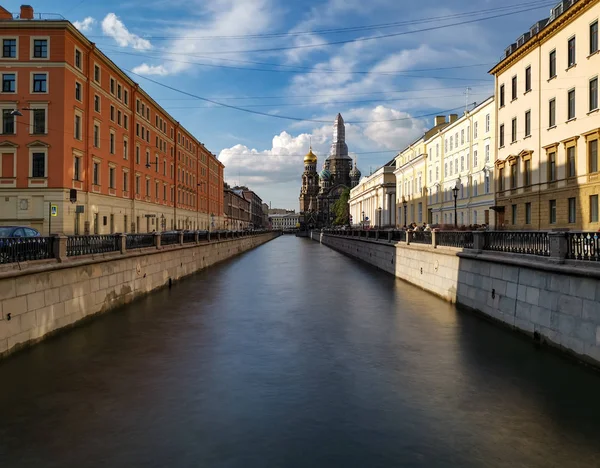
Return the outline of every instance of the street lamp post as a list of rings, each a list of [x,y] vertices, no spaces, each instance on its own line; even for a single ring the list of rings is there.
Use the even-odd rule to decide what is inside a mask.
[[[457,227],[457,198],[459,190],[458,185],[458,184],[452,189],[454,200],[454,223],[456,229]]]
[[[403,195],[402,204],[403,204],[404,218],[404,226],[406,229],[407,225],[407,204],[408,204],[406,199]]]

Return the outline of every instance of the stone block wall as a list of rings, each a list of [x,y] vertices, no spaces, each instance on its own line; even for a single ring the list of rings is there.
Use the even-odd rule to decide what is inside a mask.
[[[65,263],[32,262],[23,270],[0,273],[0,357],[17,349],[22,345],[37,341],[47,335],[97,313],[101,313],[130,302],[140,296],[207,267],[251,249],[277,237],[278,233],[266,233],[258,235],[201,244],[165,247],[159,250],[147,249],[129,252],[123,255],[116,253],[69,259]]]
[[[388,242],[315,233],[313,238],[332,248],[371,264],[427,291],[435,294],[447,300],[480,312],[498,321],[575,355],[579,358],[600,367],[600,267],[582,262],[569,262],[565,264],[553,264],[543,258],[508,254],[496,254],[451,248]]]

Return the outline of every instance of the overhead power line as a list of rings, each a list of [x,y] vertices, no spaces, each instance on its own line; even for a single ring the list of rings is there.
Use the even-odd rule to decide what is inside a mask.
[[[247,113],[280,119],[304,122],[331,123],[331,120],[324,120],[310,119],[298,117],[273,114],[257,111],[220,102],[193,94],[159,82],[150,78],[146,77],[127,69],[122,69],[130,74],[141,78],[157,85],[202,101],[211,103],[220,106]],[[373,123],[384,122],[390,122],[410,120],[420,118],[456,111],[463,108],[463,105],[455,108],[423,115],[403,118],[376,120],[352,121],[346,122],[349,124]]]
[[[387,23],[383,23],[360,26],[354,26],[342,28],[332,28],[301,31],[285,31],[269,33],[261,33],[238,35],[217,35],[195,36],[161,35],[144,35],[143,38],[154,40],[189,39],[207,40],[224,39],[228,40],[235,39],[269,39],[283,37],[293,37],[318,34],[321,35],[368,31],[370,30],[392,28],[445,20],[479,15],[494,12],[516,9],[520,9],[527,6],[537,5],[546,7],[554,5],[557,1],[540,0],[520,3],[493,8],[452,14]],[[87,37],[104,37],[100,35],[91,35]]]

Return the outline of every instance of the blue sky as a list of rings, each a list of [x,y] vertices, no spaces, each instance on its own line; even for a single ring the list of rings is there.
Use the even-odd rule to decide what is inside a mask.
[[[471,87],[469,102],[480,102],[493,93],[493,80],[487,73],[505,48],[536,21],[547,16],[552,2],[526,0],[501,3],[488,0],[422,0],[416,3],[399,0],[126,0],[114,1],[47,0],[31,3],[36,12],[57,13],[72,21],[120,67],[139,73],[133,77],[166,109],[226,164],[226,181],[248,185],[274,206],[297,209],[303,155],[307,152],[310,140],[321,165],[330,145],[334,116],[340,111],[347,122],[347,142],[351,153],[357,153],[359,167],[364,174],[393,158],[395,153],[420,135],[433,121],[434,113],[462,112],[466,103],[465,89]],[[186,93],[269,115],[263,116],[224,107],[149,82],[146,77]],[[3,1],[1,5],[17,13],[21,1]],[[368,38],[391,34],[395,36],[372,39]]]

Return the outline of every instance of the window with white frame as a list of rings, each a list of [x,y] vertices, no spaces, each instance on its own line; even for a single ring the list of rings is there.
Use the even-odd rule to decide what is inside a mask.
[[[17,38],[3,38],[2,41],[3,49],[2,54],[2,58],[9,59],[14,59],[18,58],[18,49]]]
[[[31,134],[47,134],[47,106],[43,107],[38,107],[30,109],[31,123]]]
[[[32,93],[48,93],[48,73],[32,73]]]
[[[47,178],[47,151],[44,149],[32,149],[30,153],[30,178]]]
[[[16,93],[16,74],[14,73],[2,73],[2,93]]]
[[[49,59],[49,38],[37,38],[33,37],[31,41],[32,52],[31,57],[38,59]]]

